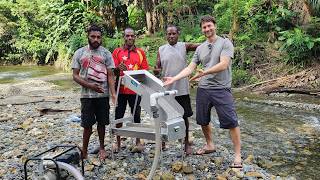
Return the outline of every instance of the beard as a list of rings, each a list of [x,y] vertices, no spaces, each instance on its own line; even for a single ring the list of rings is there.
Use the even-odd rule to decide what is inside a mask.
[[[125,43],[126,44],[129,46],[133,46],[135,42],[134,40],[126,40]]]
[[[91,48],[96,49],[102,44],[98,42],[91,42],[89,39],[88,41]]]
[[[205,33],[204,33],[207,38],[209,38],[213,36],[214,36],[214,32],[210,31]]]

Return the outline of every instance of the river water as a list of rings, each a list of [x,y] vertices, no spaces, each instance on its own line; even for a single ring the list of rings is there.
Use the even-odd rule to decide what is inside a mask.
[[[243,157],[253,155],[255,163],[264,168],[268,171],[275,175],[279,175],[283,177],[289,176],[293,176],[299,179],[319,179],[320,171],[320,112],[318,111],[305,111],[301,109],[289,108],[285,108],[277,106],[268,105],[246,101],[245,99],[274,100],[314,104],[320,104],[320,98],[307,96],[283,96],[283,97],[259,95],[254,95],[247,92],[236,92],[235,95],[237,110],[241,128],[242,147]],[[35,66],[0,66],[0,83],[9,83],[21,81],[31,78],[55,74],[61,72],[51,67],[45,66],[41,67]],[[212,120],[214,128],[214,138],[219,140],[218,142],[231,149],[231,142],[227,131],[219,129],[217,117],[214,111],[212,111]],[[65,88],[69,88],[74,87],[74,84],[71,79],[52,81],[52,82]],[[192,89],[193,108],[195,106],[195,89]],[[194,124],[194,116],[191,121]],[[199,128],[195,124],[193,128]]]

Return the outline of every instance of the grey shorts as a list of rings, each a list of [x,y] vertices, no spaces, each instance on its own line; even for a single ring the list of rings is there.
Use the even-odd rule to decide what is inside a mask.
[[[197,124],[202,125],[207,125],[209,124],[211,119],[210,120],[211,107],[215,107],[219,119],[220,125],[220,127],[226,129],[234,128],[238,126],[238,120],[236,112],[232,94],[231,95],[231,90],[226,88],[222,89],[208,89],[198,88],[197,90],[196,103],[196,118]]]
[[[109,123],[109,110],[110,108],[109,103],[109,99],[110,98],[107,97],[103,98],[82,98],[80,99],[81,103],[81,126],[85,128],[89,128],[93,126],[96,122],[100,125],[108,125]]]

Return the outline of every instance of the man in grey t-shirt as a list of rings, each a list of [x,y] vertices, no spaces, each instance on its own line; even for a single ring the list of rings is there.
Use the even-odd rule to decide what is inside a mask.
[[[105,126],[109,124],[109,89],[111,93],[112,102],[115,103],[115,94],[113,70],[114,64],[111,53],[106,49],[101,46],[102,40],[102,32],[101,28],[95,25],[91,25],[87,30],[88,36],[88,45],[77,50],[74,55],[72,60],[73,78],[77,83],[81,85],[81,125],[84,129],[83,136],[82,159],[87,159],[87,150],[90,137],[92,133],[92,127],[97,121],[97,129],[100,143],[99,156],[103,161],[107,155],[104,148]]]
[[[192,61],[188,66],[177,75],[173,77],[169,77],[165,78],[165,85],[169,85],[180,79],[184,78],[190,75],[197,66],[201,63],[204,69],[200,71],[193,77],[189,80],[194,80],[200,78],[199,85],[197,90],[196,105],[196,119],[198,124],[201,125],[207,144],[197,151],[196,154],[200,155],[215,152],[216,150],[213,142],[211,125],[209,125],[210,121],[210,112],[212,107],[215,107],[217,113],[219,118],[221,128],[230,129],[230,134],[234,147],[235,155],[233,163],[230,167],[235,168],[242,168],[241,153],[240,130],[238,123],[237,116],[231,91],[231,60],[233,57],[234,49],[232,44],[229,39],[225,39],[216,35],[216,20],[211,16],[203,16],[200,23],[202,31],[207,38],[208,39],[197,48]]]
[[[168,43],[160,47],[158,51],[157,61],[157,65],[155,69],[154,68],[154,73],[157,74],[161,71],[161,77],[175,76],[187,66],[187,51],[193,51],[197,48],[199,44],[194,44],[188,43],[178,42],[180,31],[178,27],[173,25],[169,25],[166,30],[166,36]],[[189,124],[188,117],[192,116],[193,114],[191,106],[190,98],[189,93],[189,83],[187,78],[183,78],[176,82],[166,88],[168,90],[178,90],[178,93],[175,98],[179,104],[183,107],[184,111],[183,117],[185,122],[186,129],[185,146],[185,151],[187,155],[191,154],[192,150],[189,141]]]

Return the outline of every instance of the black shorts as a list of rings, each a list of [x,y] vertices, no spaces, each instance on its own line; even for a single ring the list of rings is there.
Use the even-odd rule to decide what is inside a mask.
[[[202,125],[208,125],[210,122],[210,118],[211,108],[214,106],[216,110],[219,120],[221,129],[222,128],[227,129],[234,128],[238,126],[238,120],[236,112],[232,94],[230,89],[208,89],[199,88],[197,89],[196,104],[196,116],[197,124]]]
[[[134,114],[134,122],[136,123],[140,123],[141,121],[141,116],[140,118],[141,112],[141,105],[140,107],[141,98],[142,97],[138,96],[136,108],[134,113],[133,113],[135,102],[137,96],[134,94],[119,94],[118,97],[118,103],[115,112],[115,119],[118,119],[123,118],[126,110],[127,104],[128,103],[131,109],[131,114]]]
[[[100,125],[108,125],[109,123],[109,110],[110,108],[109,103],[109,99],[110,98],[107,97],[103,98],[82,98],[80,99],[81,103],[81,126],[85,128],[89,128],[93,126],[96,122]]]
[[[190,96],[188,95],[183,95],[181,96],[176,96],[175,98],[178,103],[183,107],[184,111],[184,113],[183,118],[187,118],[192,116],[193,114],[192,108],[191,105]]]

